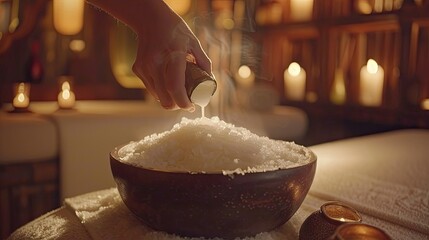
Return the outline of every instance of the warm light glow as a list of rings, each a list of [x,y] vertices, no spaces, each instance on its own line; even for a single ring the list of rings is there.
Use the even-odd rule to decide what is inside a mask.
[[[68,90],[72,89],[70,87],[70,83],[68,81],[64,81],[66,82],[63,82],[61,87],[62,91]]]
[[[355,2],[356,6],[358,12],[364,14],[371,14],[372,10],[372,6],[370,5],[368,1],[357,1]]]
[[[69,90],[65,89],[67,90],[63,90],[62,93],[62,98],[66,100],[70,98],[70,94],[71,95]]]
[[[222,24],[224,29],[228,30],[232,30],[234,28],[235,24],[234,20],[230,18],[226,18],[222,20]]]
[[[85,1],[83,0],[53,0],[53,14],[54,26],[56,30],[60,33],[64,35],[72,35],[76,34],[80,32],[83,26],[84,11],[84,7]]]
[[[295,62],[292,62],[289,66],[287,70],[290,75],[294,76],[298,76],[300,74],[301,70],[301,68],[299,64]]]
[[[239,76],[243,78],[247,78],[250,77],[251,73],[251,69],[246,65],[242,65],[242,67],[241,65],[238,71]]]
[[[362,67],[360,73],[360,89],[359,100],[362,105],[369,106],[380,106],[382,103],[383,95],[384,75],[384,71],[382,67],[378,65],[376,61],[372,59],[367,60],[367,65]]]
[[[346,99],[346,93],[345,84],[344,73],[342,69],[338,68],[335,71],[335,75],[333,83],[330,94],[330,98],[331,102],[335,103],[340,105],[345,103]]]
[[[69,45],[70,49],[75,52],[80,52],[84,50],[86,46],[85,41],[76,39],[74,40],[72,40]]]
[[[145,88],[142,80],[133,72],[132,67],[136,58],[137,48],[138,43],[134,33],[124,24],[116,24],[116,26],[111,29],[109,41],[109,53],[110,63],[111,69],[116,80],[122,87],[127,88],[141,88],[139,89]]]
[[[424,110],[429,110],[429,98],[424,99],[421,103],[421,108]]]
[[[306,96],[306,72],[297,62],[292,62],[284,72],[284,89],[286,97],[290,100],[299,101],[305,100],[305,96],[309,101],[317,101],[317,94],[315,98],[310,95]]]
[[[290,3],[290,18],[294,21],[307,21],[312,19],[313,11],[314,0],[291,0]]]
[[[70,109],[74,107],[75,103],[75,96],[71,88],[70,80],[71,78],[66,76],[62,76],[61,78],[60,76],[60,81],[62,81],[61,86],[61,90],[59,94],[58,95],[58,105],[63,109]]]
[[[164,0],[165,3],[178,14],[182,16],[186,14],[190,9],[191,5],[191,0]]]
[[[383,2],[385,1],[381,0],[375,0],[374,3],[374,11],[379,13],[382,12],[383,12]]]
[[[252,71],[249,66],[245,65],[241,65],[243,66],[240,66],[237,72],[236,71],[235,79],[239,87],[246,88],[252,87],[255,81],[255,75]]]
[[[29,90],[29,86],[28,86],[24,83],[19,83],[16,89],[15,97],[14,97],[12,105],[16,108],[27,108],[29,105],[29,98],[28,94]]]
[[[378,65],[376,61],[372,59],[369,59],[367,62],[367,69],[370,74],[376,74],[378,71],[379,66]]]

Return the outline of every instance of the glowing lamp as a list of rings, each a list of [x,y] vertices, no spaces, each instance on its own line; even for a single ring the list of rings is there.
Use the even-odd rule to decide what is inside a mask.
[[[429,110],[429,98],[425,98],[427,99],[423,99],[421,103],[421,108],[424,110]]]
[[[294,21],[308,21],[312,19],[313,11],[314,0],[291,0],[290,3],[290,18]]]
[[[84,8],[85,0],[53,0],[53,18],[55,30],[64,35],[74,35],[78,33],[82,30],[84,17]]]

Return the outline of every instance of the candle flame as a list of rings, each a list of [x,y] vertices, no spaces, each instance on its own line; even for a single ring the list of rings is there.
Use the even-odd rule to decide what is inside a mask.
[[[243,65],[238,69],[238,73],[240,77],[245,78],[249,78],[251,75],[251,70],[247,65]]]
[[[292,62],[289,66],[287,70],[290,75],[294,76],[298,76],[300,74],[301,70],[301,68],[299,64],[295,62]]]
[[[64,81],[62,84],[61,89],[62,87],[62,91],[68,90],[69,92],[70,88],[70,83],[68,81]]]
[[[19,93],[17,96],[17,101],[23,103],[25,101],[26,97],[24,93]]]
[[[378,65],[376,61],[372,59],[369,59],[367,62],[367,69],[370,74],[376,74],[378,71],[379,66]]]
[[[63,99],[67,100],[68,99],[70,98],[70,94],[71,95],[69,90],[68,89],[64,89],[61,94]]]

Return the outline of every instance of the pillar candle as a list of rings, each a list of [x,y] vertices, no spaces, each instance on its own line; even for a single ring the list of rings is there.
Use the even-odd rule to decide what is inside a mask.
[[[301,101],[304,99],[305,95],[306,77],[306,73],[304,69],[297,63],[296,62],[292,62],[289,66],[284,72],[284,81],[285,93],[288,99],[296,101]]]
[[[382,98],[384,77],[384,71],[382,67],[378,65],[376,61],[372,59],[369,59],[366,65],[361,68],[360,75],[360,92],[359,99],[361,104],[365,106],[380,106],[382,102]]]
[[[69,109],[74,107],[75,103],[75,94],[71,91],[70,84],[68,81],[64,81],[62,84],[62,88],[58,96],[58,104],[60,108],[65,109]]]
[[[28,107],[30,102],[29,97],[29,91],[30,85],[26,83],[20,83],[16,85],[15,95],[12,104],[14,108],[17,108],[24,109]]]

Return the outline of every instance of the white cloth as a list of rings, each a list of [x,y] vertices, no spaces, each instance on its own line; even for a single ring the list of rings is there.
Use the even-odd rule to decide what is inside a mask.
[[[147,240],[158,240],[203,239],[205,238],[183,238],[173,235],[155,231],[142,224],[127,208],[121,199],[115,187],[107,190],[99,191],[71,198],[65,200],[65,204],[71,211],[75,213],[85,227],[92,239],[101,240],[117,240],[124,239]],[[276,240],[285,239],[297,239],[298,233],[297,224],[292,220],[273,232],[259,234],[253,238],[243,238],[246,239]]]
[[[12,234],[8,240],[17,240],[26,239],[33,240],[37,239],[76,240],[121,240],[125,239],[146,240],[205,240],[202,238],[183,238],[173,235],[155,231],[143,225],[126,207],[121,200],[116,188],[104,190],[90,193],[71,198],[65,200],[65,206],[45,215],[22,227]],[[300,227],[306,218],[313,212],[319,209],[321,205],[327,201],[326,199],[315,197],[311,194],[309,194],[297,212],[287,223],[275,230],[270,232],[260,234],[252,238],[246,238],[241,240],[297,240]],[[421,240],[428,239],[429,236],[409,229],[405,227],[365,214],[361,214],[365,223],[379,227],[384,230],[395,239],[401,240],[406,239]]]
[[[407,228],[410,235],[406,238],[398,233],[390,233],[398,239],[418,239],[419,232],[427,237],[419,239],[428,239],[429,233],[429,130],[400,130],[332,142],[311,147],[319,159],[314,181],[310,191],[311,195],[324,199],[334,199],[348,203],[361,212],[376,218]],[[390,229],[395,232],[395,227]]]

